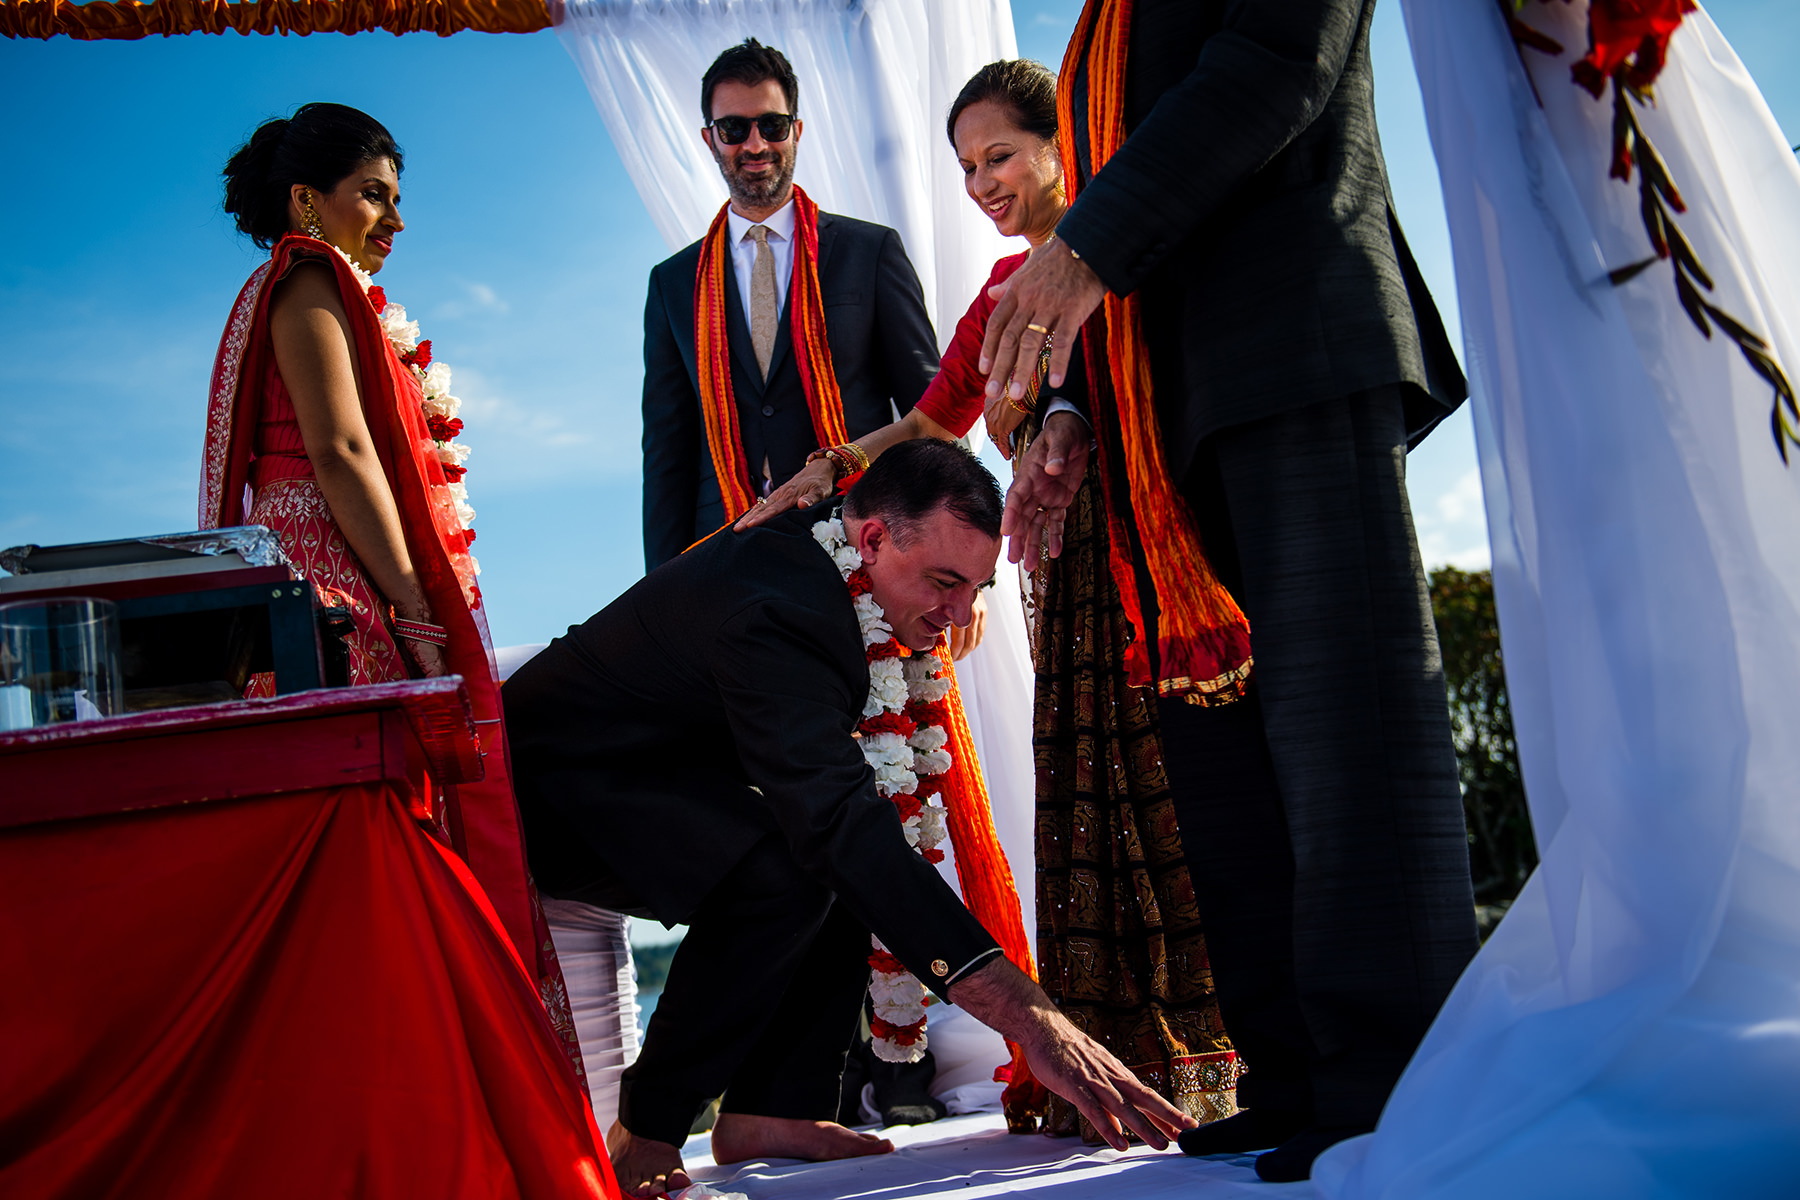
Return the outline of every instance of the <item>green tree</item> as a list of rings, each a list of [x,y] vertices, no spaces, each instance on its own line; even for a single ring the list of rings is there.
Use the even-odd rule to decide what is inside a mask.
[[[1442,654],[1468,832],[1476,904],[1504,911],[1537,863],[1537,852],[1520,772],[1498,628],[1491,574],[1444,567],[1430,574],[1430,593]]]

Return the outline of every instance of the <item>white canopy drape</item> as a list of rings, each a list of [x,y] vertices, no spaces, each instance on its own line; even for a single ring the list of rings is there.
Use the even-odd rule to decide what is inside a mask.
[[[671,252],[699,238],[727,198],[723,180],[700,139],[700,79],[719,52],[751,35],[783,51],[799,78],[799,114],[805,122],[795,179],[824,209],[897,228],[918,273],[942,349],[996,259],[1024,247],[1004,240],[968,199],[942,124],[955,95],[981,65],[1017,55],[1009,0],[565,0],[555,30],[581,72],[629,174]]]
[[[1371,1136],[1338,1146],[1319,1161],[1314,1180],[1329,1197],[1659,1197],[1791,1195],[1800,1170],[1800,751],[1792,713],[1800,690],[1800,459],[1785,467],[1770,434],[1771,390],[1719,331],[1706,340],[1680,308],[1667,262],[1615,289],[1606,273],[1649,254],[1637,188],[1609,178],[1612,108],[1570,83],[1570,62],[1586,49],[1585,5],[1530,4],[1520,14],[1569,48],[1561,58],[1523,51],[1541,106],[1494,0],[1404,0],[1450,218],[1511,699],[1542,865],[1450,998]],[[1677,219],[1715,283],[1712,302],[1763,335],[1792,378],[1800,371],[1800,169],[1744,67],[1702,11],[1677,30],[1652,109],[1634,110],[1689,206]]]

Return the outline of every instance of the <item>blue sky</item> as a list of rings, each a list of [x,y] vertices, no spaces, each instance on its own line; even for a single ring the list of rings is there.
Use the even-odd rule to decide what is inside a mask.
[[[0,130],[0,462],[0,547],[191,529],[207,374],[234,293],[261,256],[219,210],[218,172],[229,152],[262,120],[319,98],[355,104],[384,120],[408,152],[404,210],[409,226],[380,282],[421,321],[464,398],[479,554],[497,642],[545,641],[604,604],[641,574],[638,497],[641,314],[647,270],[667,253],[623,171],[573,66],[553,35],[194,37],[106,43],[0,42],[0,104],[11,117]],[[1379,117],[1401,218],[1455,333],[1452,271],[1438,188],[1397,2],[1385,0],[1375,19]],[[1481,565],[1487,557],[1468,419],[1459,415],[1412,456],[1416,518],[1428,561]],[[1791,0],[1724,0],[1707,6],[1764,87],[1783,127],[1800,139],[1800,85],[1789,65],[1800,44],[1800,7]],[[1020,53],[1057,65],[1079,6],[1078,0],[1014,0]]]

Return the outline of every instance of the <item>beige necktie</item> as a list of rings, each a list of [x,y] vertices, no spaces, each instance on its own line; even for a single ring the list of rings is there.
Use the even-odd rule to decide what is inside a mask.
[[[767,379],[778,323],[778,305],[773,254],[767,243],[768,227],[759,224],[751,226],[747,233],[757,244],[751,279],[750,328],[754,352],[763,377]]]

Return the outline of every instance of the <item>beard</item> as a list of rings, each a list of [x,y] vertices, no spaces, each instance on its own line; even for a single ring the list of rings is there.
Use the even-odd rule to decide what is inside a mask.
[[[748,178],[741,171],[742,159],[738,157],[718,157],[718,163],[732,199],[744,208],[761,208],[770,206],[784,196],[792,183],[795,160],[791,142],[771,150],[772,160],[759,159],[755,161],[772,161],[775,169],[761,178]]]

